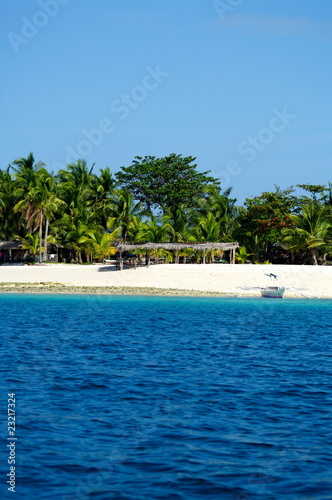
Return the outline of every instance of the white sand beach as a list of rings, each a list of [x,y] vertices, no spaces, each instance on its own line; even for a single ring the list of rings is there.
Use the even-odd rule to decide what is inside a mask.
[[[19,292],[19,284],[37,284],[46,291],[53,284],[61,285],[64,291],[69,290],[73,287],[96,287],[122,289],[135,289],[139,292],[148,289],[161,289],[166,294],[176,291],[211,293],[234,296],[260,296],[259,290],[245,289],[241,287],[256,287],[270,284],[264,273],[275,273],[279,279],[279,284],[286,287],[285,297],[332,298],[332,267],[317,266],[215,264],[198,265],[194,264],[165,264],[120,270],[108,265],[45,264],[47,265],[0,265],[0,282],[2,290],[15,288]]]

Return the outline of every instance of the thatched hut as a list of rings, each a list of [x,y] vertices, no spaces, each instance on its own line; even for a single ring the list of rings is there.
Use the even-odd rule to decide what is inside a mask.
[[[26,249],[23,248],[23,244],[21,240],[14,240],[12,241],[0,241],[0,263],[13,263],[32,262],[35,260],[31,253]],[[58,250],[61,246],[57,244],[48,244],[47,261],[54,262],[58,262]]]
[[[21,259],[23,251],[22,250],[22,245],[21,241],[17,240],[13,240],[15,241],[0,241],[0,263],[7,262],[18,261]]]
[[[203,255],[203,265],[206,262],[205,257],[206,252],[212,250],[230,251],[230,263],[235,263],[235,252],[238,247],[239,249],[239,243],[235,242],[222,243],[216,242],[188,243],[180,243],[176,242],[172,243],[161,243],[148,242],[144,243],[118,243],[114,245],[120,253],[120,258],[123,252],[127,252],[131,253],[136,250],[146,250],[147,260],[147,264],[149,264],[149,251],[154,250],[179,251],[186,249],[190,249],[202,251]]]

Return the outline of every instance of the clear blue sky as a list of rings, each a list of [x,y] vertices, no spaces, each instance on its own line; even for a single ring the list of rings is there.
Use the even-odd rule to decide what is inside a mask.
[[[32,150],[36,161],[43,160],[53,172],[79,157],[84,158],[96,171],[109,165],[114,173],[122,166],[130,165],[135,156],[151,155],[161,157],[172,153],[195,156],[199,171],[210,170],[227,187],[232,186],[239,203],[266,190],[274,190],[275,183],[283,188],[300,183],[326,184],[331,181],[332,89],[332,0],[25,0],[0,0],[1,16],[1,161],[0,169],[5,169],[15,158],[26,157]]]

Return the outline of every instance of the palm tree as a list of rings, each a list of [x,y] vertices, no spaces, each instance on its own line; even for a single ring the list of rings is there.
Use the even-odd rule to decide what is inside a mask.
[[[86,236],[82,236],[78,241],[78,243],[84,244],[88,250],[92,253],[93,257],[98,259],[98,262],[113,253],[112,249],[111,244],[117,237],[120,229],[115,229],[112,233],[102,232],[97,229],[93,230],[89,230],[86,232]]]
[[[139,238],[142,233],[143,229],[144,231],[144,227],[143,225],[144,223],[141,217],[137,216],[133,216],[133,217],[128,226],[128,230],[127,235],[130,241],[135,242],[139,241]],[[114,219],[114,224],[116,221],[116,219]],[[109,228],[111,227],[113,226],[109,226]]]
[[[330,208],[332,207],[332,183],[330,182],[329,181],[328,186],[325,190],[324,189],[325,193],[323,197],[323,201],[324,205]]]
[[[94,176],[91,180],[91,186],[88,195],[87,204],[91,210],[91,217],[94,222],[106,229],[108,219],[112,214],[112,210],[114,206],[114,196],[115,181],[112,175],[110,168],[106,167],[105,169],[100,169],[100,176]]]
[[[132,193],[123,189],[115,191],[116,196],[113,200],[113,204],[112,215],[108,224],[108,228],[110,225],[114,225],[114,221],[116,221],[116,225],[120,228],[120,237],[126,241],[128,236],[128,232],[132,222],[137,218],[147,214],[147,211],[143,211],[141,202],[135,203]]]
[[[227,212],[224,215],[220,220],[220,238],[223,242],[232,241],[236,240],[235,235],[236,231],[240,226],[239,217],[242,209],[238,207],[234,207],[231,214]]]
[[[36,174],[41,168],[45,167],[45,163],[40,161],[35,164],[34,156],[31,152],[27,158],[21,158],[14,161],[13,164],[14,166],[10,167],[15,171],[15,178],[19,187],[21,187],[23,191],[27,192],[36,182]]]
[[[169,240],[172,242],[185,242],[196,241],[192,231],[196,214],[193,209],[189,209],[183,205],[178,205],[171,211],[166,209],[165,214],[162,218],[162,221],[167,224],[169,231]],[[181,250],[174,251],[174,262],[178,263],[180,257],[184,257],[185,262],[187,257],[191,256],[193,252],[190,248]]]
[[[172,229],[170,225],[165,220],[163,217],[159,218],[154,218],[151,214],[149,222],[143,222],[141,226],[141,231],[137,235],[137,241],[146,242],[151,242],[158,243],[165,242],[169,241],[169,237],[171,233]],[[161,249],[157,250],[152,250],[150,253],[146,252],[146,260],[148,264],[150,256],[154,258],[163,257],[170,261],[172,257],[171,254],[164,250]]]
[[[163,221],[162,219],[158,218],[151,217],[149,221],[142,223],[142,227],[141,231],[138,235],[138,241],[153,242],[164,242],[169,241],[169,236],[171,232],[172,228],[168,223]]]
[[[56,229],[62,237],[62,241],[65,247],[70,250],[71,256],[71,260],[76,260],[79,264],[83,264],[82,253],[86,248],[82,241],[82,237],[87,237],[88,231],[91,230],[91,226],[87,226],[87,225],[79,221],[72,220],[66,213],[59,222],[59,224]]]
[[[198,218],[196,227],[193,230],[193,234],[197,242],[218,242],[220,233],[220,224],[210,211],[206,216],[199,216]],[[208,261],[211,262],[213,261],[213,250],[208,253]],[[205,252],[203,252],[203,263],[205,263]]]
[[[200,211],[202,215],[206,215],[211,211],[217,220],[221,220],[226,213],[232,214],[235,207],[236,200],[229,197],[233,188],[229,188],[222,192],[221,193],[220,187],[216,185],[210,185],[205,187],[205,197],[200,200]]]
[[[285,247],[294,250],[302,250],[309,251],[314,266],[318,264],[317,258],[318,254],[316,249],[321,248],[327,245],[329,237],[329,233],[332,225],[325,217],[323,209],[317,205],[315,201],[310,200],[302,207],[302,214],[298,215],[290,215],[294,226],[293,228],[287,228],[282,231],[283,237],[283,243]]]
[[[260,234],[254,234],[251,232],[242,230],[242,228],[240,225],[239,231],[237,231],[238,234],[235,233],[234,241],[240,241],[242,246],[245,247],[250,256],[253,256],[253,262],[259,261],[259,257],[261,249],[262,249],[263,245]]]
[[[41,263],[42,245],[42,229],[44,212],[40,210],[42,182],[41,180],[45,170],[43,162],[34,163],[34,158],[31,152],[27,158],[22,158],[13,162],[15,166],[13,167],[15,180],[15,186],[14,195],[18,201],[14,206],[14,213],[21,213],[21,223],[25,220],[27,230],[34,233],[37,228],[39,229],[39,259]]]
[[[38,233],[30,234],[32,233],[27,233],[24,238],[19,236],[15,236],[18,240],[19,238],[22,243],[22,248],[28,250],[33,255],[34,259],[35,260],[40,248],[39,234]]]
[[[92,192],[93,192],[92,187],[96,180],[95,176],[92,172],[93,166],[89,169],[85,160],[78,160],[76,164],[69,164],[66,170],[60,170],[57,175],[58,185],[58,192],[60,197],[66,204],[66,211],[77,224],[80,222],[86,222],[90,216],[89,211],[89,200],[91,200]]]
[[[44,233],[44,250],[43,261],[45,262],[47,258],[47,244],[48,240],[50,223],[54,218],[58,211],[61,205],[65,205],[64,201],[57,196],[56,189],[57,188],[54,176],[42,168],[39,173],[39,185],[37,190],[36,190],[39,196],[37,207],[39,211],[41,220],[45,220]]]
[[[162,219],[167,222],[171,229],[170,238],[170,242],[185,242],[192,241],[193,238],[192,233],[192,228],[194,225],[194,220],[195,214],[193,210],[187,208],[183,205],[178,205],[175,210],[171,212],[167,210],[165,211],[165,215]]]
[[[197,220],[197,224],[193,231],[194,236],[196,237],[196,241],[203,242],[215,242],[219,241],[220,228],[220,224],[210,211],[206,216],[199,216]]]
[[[220,231],[219,238],[223,241],[230,241],[234,240],[234,232],[240,225],[238,220],[240,213],[240,207],[235,206],[236,198],[230,198],[232,188],[228,188],[222,193],[219,186],[213,185],[211,186],[207,186],[205,190],[206,196],[200,200],[200,214],[206,216],[210,213],[214,216],[215,220],[220,224]]]
[[[12,178],[9,172],[9,168],[5,171],[0,170],[0,240],[9,240],[14,237],[14,234],[18,233],[19,229],[19,219],[18,214],[14,214],[13,210],[14,188],[14,183]]]
[[[27,222],[27,227],[34,232],[38,227],[39,235],[39,262],[46,261],[47,253],[47,244],[50,221],[58,209],[60,205],[65,203],[55,194],[56,187],[54,177],[43,167],[36,172],[33,184],[28,192],[28,196],[18,201],[14,207],[14,212],[18,212],[22,211],[29,214]],[[44,252],[42,257],[42,253],[43,239],[44,241]],[[20,187],[15,192],[17,193],[20,191]]]
[[[252,253],[248,253],[246,247],[243,246],[239,248],[235,255],[236,257],[236,261],[241,264],[244,264],[248,262],[248,258],[252,255],[253,255]]]
[[[21,223],[25,220],[27,229],[30,230],[34,226],[35,218],[35,201],[33,191],[38,186],[38,173],[45,165],[42,161],[35,164],[33,155],[31,152],[27,158],[22,158],[14,161],[12,168],[14,171],[14,197],[16,198],[17,202],[15,206],[19,203],[16,212],[21,211]]]

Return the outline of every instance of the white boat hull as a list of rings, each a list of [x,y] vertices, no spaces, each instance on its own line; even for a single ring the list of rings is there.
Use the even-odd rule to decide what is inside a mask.
[[[269,298],[283,298],[283,295],[285,291],[285,288],[283,287],[266,287],[260,289],[261,295],[262,297]]]

